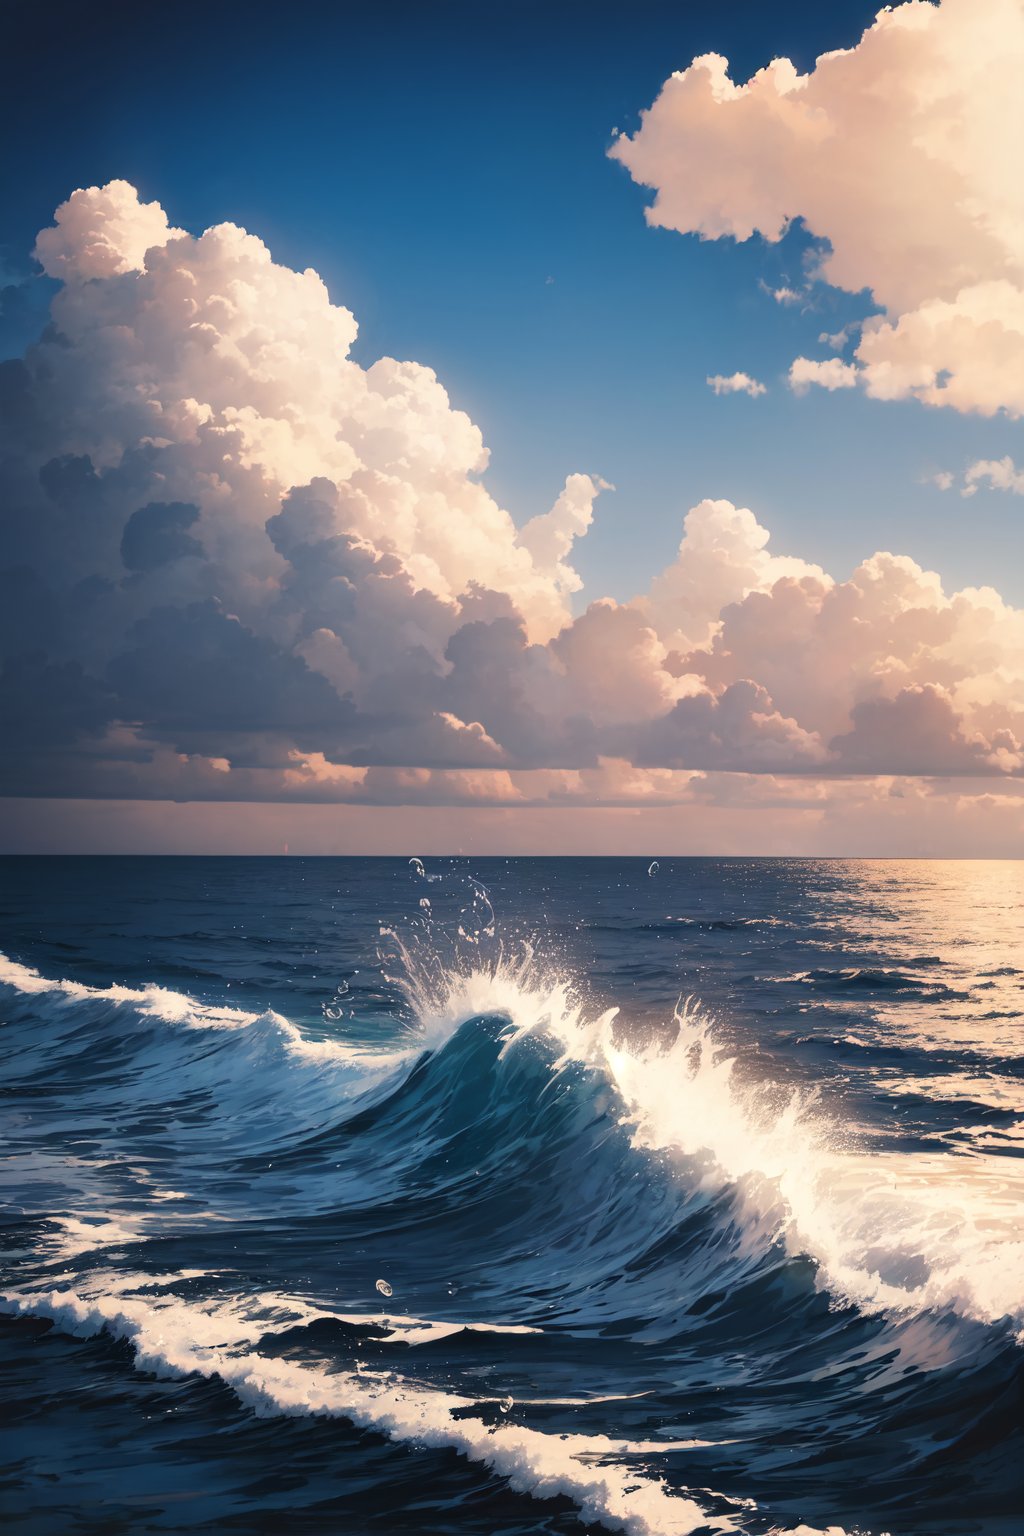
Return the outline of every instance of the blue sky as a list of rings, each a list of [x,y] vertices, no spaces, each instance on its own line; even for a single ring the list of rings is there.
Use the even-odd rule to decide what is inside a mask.
[[[248,847],[601,851],[648,837],[651,851],[993,853],[1024,849],[1024,175],[1024,14],[1014,0],[907,0],[875,18],[874,4],[383,3],[185,4],[8,9],[0,132],[16,149],[0,171],[0,789],[0,846],[145,848]],[[760,381],[756,398],[707,385],[738,373]]]
[[[4,105],[17,155],[7,157],[0,238],[7,271],[26,276],[33,237],[73,188],[124,176],[189,230],[230,218],[264,237],[279,262],[316,268],[360,322],[359,361],[387,354],[428,363],[481,428],[492,455],[487,485],[520,522],[550,505],[567,471],[589,471],[614,483],[574,558],[589,594],[628,598],[673,556],[684,510],[705,495],[750,505],[772,533],[772,547],[822,564],[840,578],[875,548],[893,548],[939,570],[948,585],[995,583],[1009,600],[1024,600],[1024,526],[1018,498],[981,489],[969,504],[922,481],[929,473],[1016,451],[1020,426],[917,405],[871,401],[858,392],[791,394],[782,379],[794,355],[826,356],[817,336],[866,311],[867,302],[817,284],[809,308],[778,305],[760,284],[799,283],[809,241],[799,228],[778,245],[702,241],[644,225],[645,193],[606,154],[614,128],[631,133],[667,75],[707,49],[727,54],[736,80],[784,54],[806,70],[822,50],[854,44],[874,14],[873,4],[734,4],[421,4],[174,7],[157,22],[124,5],[8,18],[10,53],[19,65]],[[20,352],[52,285],[42,278],[15,296],[0,334],[5,353]],[[767,397],[713,397],[704,379],[741,368],[768,383]]]

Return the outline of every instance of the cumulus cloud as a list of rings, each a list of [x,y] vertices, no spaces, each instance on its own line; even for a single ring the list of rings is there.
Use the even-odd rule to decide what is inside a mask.
[[[1020,469],[1011,456],[1007,455],[999,459],[979,459],[970,464],[964,471],[961,477],[949,470],[938,471],[927,478],[930,482],[943,491],[952,490],[959,483],[960,495],[965,498],[973,497],[980,489],[985,488],[1024,496],[1024,469]]]
[[[964,475],[964,495],[972,495],[981,485],[987,485],[989,488],[1024,495],[1024,469],[1019,469],[1010,455],[998,460],[977,460],[969,466]]]
[[[185,232],[170,227],[165,212],[157,202],[142,203],[133,185],[122,180],[111,181],[102,188],[79,189],[57,211],[54,226],[39,233],[34,254],[48,276],[70,283],[80,283],[97,278],[105,278],[143,268],[147,250],[162,246]]]
[[[775,59],[743,85],[731,80],[726,58],[707,53],[668,79],[633,137],[619,136],[609,153],[657,195],[647,211],[649,223],[710,238],[780,240],[796,217],[825,245],[816,277],[853,294],[869,289],[882,312],[865,321],[857,353],[857,377],[870,394],[884,400],[911,397],[964,412],[1024,414],[1024,203],[1018,148],[1024,140],[1024,98],[1018,86],[1024,65],[1024,12],[1018,0],[913,0],[881,11],[856,47],[824,54],[805,76],[787,59]]]
[[[783,769],[794,771],[823,764],[828,755],[819,737],[777,711],[764,687],[747,679],[728,684],[718,696],[702,689],[680,699],[669,712],[636,733],[633,750],[641,766],[648,763],[673,767],[730,769],[748,771]]]
[[[828,579],[820,567],[792,557],[779,556],[767,551],[770,535],[748,508],[738,508],[726,500],[704,500],[686,514],[682,539],[675,560],[653,580],[648,594],[637,601],[641,611],[648,615],[657,634],[670,649],[684,652],[707,643],[720,627],[722,611],[754,591],[766,591],[784,577],[813,577],[827,584]]]
[[[741,678],[756,677],[781,714],[795,719],[829,746],[829,768],[869,772],[1015,772],[1014,759],[1024,735],[1024,612],[1008,606],[992,588],[969,588],[947,595],[938,576],[905,557],[880,552],[861,564],[847,582],[825,582],[813,576],[780,579],[768,591],[755,589],[725,609],[712,643],[679,659],[676,665],[716,691]],[[956,737],[955,753],[945,737]],[[942,713],[942,731],[934,723]]]
[[[857,386],[859,376],[857,368],[835,357],[825,360],[815,361],[802,356],[795,359],[789,368],[788,381],[791,389],[797,393],[803,393],[812,385],[824,388],[830,392]]]
[[[819,343],[827,346],[834,351],[841,351],[846,347],[852,332],[853,326],[846,326],[833,333],[825,332],[820,333],[818,339]]]
[[[488,462],[480,432],[464,413],[455,409],[431,368],[384,357],[365,371],[348,357],[357,326],[349,310],[332,304],[319,276],[276,265],[263,242],[232,225],[217,225],[197,239],[169,227],[158,205],[141,203],[125,182],[76,192],[58,212],[56,227],[40,235],[36,251],[50,273],[66,280],[53,305],[53,329],[9,375],[16,406],[33,414],[32,426],[51,435],[58,411],[63,415],[59,444],[48,439],[52,477],[84,476],[120,527],[125,504],[159,484],[161,502],[186,501],[201,508],[193,536],[207,539],[211,557],[238,562],[268,582],[278,568],[264,526],[285,491],[321,477],[337,488],[331,532],[370,542],[400,559],[417,586],[449,601],[473,581],[511,593],[529,625],[548,635],[561,627],[576,577],[566,562],[574,537],[585,531],[598,482],[574,476],[553,515],[559,527],[537,558],[519,539],[513,519],[489,495],[477,478]]]
[[[532,519],[519,531],[518,542],[531,556],[540,569],[550,572],[560,593],[570,593],[582,589],[582,582],[577,572],[566,563],[576,539],[584,535],[592,523],[594,501],[599,491],[615,489],[607,481],[583,474],[573,474],[568,477],[564,488],[551,510]]]
[[[482,435],[425,365],[384,358],[364,368],[349,356],[356,321],[315,275],[279,266],[259,239],[229,224],[192,237],[122,182],[76,192],[39,238],[38,255],[60,282],[47,330],[22,358],[0,364],[0,700],[5,726],[0,788],[7,795],[437,806],[667,805],[694,801],[717,774],[819,783],[846,774],[1016,776],[1024,763],[1024,617],[987,588],[947,594],[938,577],[899,555],[875,554],[844,583],[799,557],[776,553],[752,510],[709,498],[687,511],[675,559],[629,602],[584,601],[572,551],[591,525],[597,496],[612,489],[596,474],[570,473],[550,508],[516,522],[487,490]]]
[[[983,771],[997,760],[1002,741],[994,745],[964,736],[960,719],[947,692],[929,684],[902,688],[893,698],[883,696],[858,702],[851,710],[852,730],[835,738],[831,744],[842,766],[854,771],[908,775],[934,774],[969,775]],[[1005,746],[1014,751],[1016,743],[1009,740]]]
[[[754,399],[767,393],[767,387],[761,382],[742,371],[738,371],[727,377],[720,374],[708,376],[706,382],[716,395],[736,393],[745,393]]]
[[[149,570],[189,556],[203,557],[203,546],[187,531],[199,518],[199,507],[186,503],[150,503],[133,512],[125,525],[120,545],[122,562],[128,570]]]

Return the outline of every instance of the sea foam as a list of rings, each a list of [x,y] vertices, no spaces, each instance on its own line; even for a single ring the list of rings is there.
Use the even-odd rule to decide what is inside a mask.
[[[452,1449],[503,1477],[514,1491],[544,1500],[564,1496],[573,1502],[583,1523],[597,1523],[632,1536],[687,1536],[696,1529],[730,1533],[741,1528],[730,1514],[712,1512],[692,1494],[672,1492],[663,1480],[644,1474],[628,1458],[673,1448],[669,1443],[639,1444],[594,1435],[548,1434],[514,1423],[491,1425],[471,1416],[478,1400],[435,1391],[371,1372],[332,1372],[263,1356],[248,1349],[259,1329],[230,1309],[209,1311],[174,1300],[111,1295],[86,1297],[68,1289],[45,1292],[6,1292],[3,1297],[6,1311],[51,1319],[61,1331],[84,1338],[104,1332],[132,1345],[137,1368],[160,1377],[217,1376],[254,1414],[341,1417],[352,1424],[419,1447]]]

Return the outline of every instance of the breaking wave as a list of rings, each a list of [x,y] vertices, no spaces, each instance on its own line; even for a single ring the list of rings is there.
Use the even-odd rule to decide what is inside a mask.
[[[6,1310],[83,1338],[105,1333],[130,1344],[138,1368],[162,1378],[217,1377],[256,1415],[335,1417],[417,1447],[446,1447],[491,1470],[518,1493],[571,1500],[582,1521],[639,1533],[809,1528],[788,1516],[765,1430],[738,1406],[745,1390],[769,1411],[801,1382],[846,1413],[845,1443],[830,1438],[822,1450],[824,1486],[807,1502],[828,1512],[828,1488],[856,1475],[858,1437],[883,1432],[910,1404],[938,1423],[969,1382],[1001,1393],[1019,1381],[1019,1331],[1024,1328],[1024,1242],[1020,1239],[1020,1183],[1013,1184],[1004,1158],[924,1146],[881,1150],[842,1116],[836,1096],[771,1073],[756,1050],[743,1053],[696,1002],[682,1002],[660,1022],[591,1006],[575,982],[525,944],[487,955],[464,943],[456,954],[421,934],[384,934],[385,981],[394,990],[389,1037],[334,1026],[300,1027],[278,1013],[244,1011],[155,986],[103,986],[43,978],[37,970],[0,957],[9,1090],[42,1106],[56,1128],[74,1125],[58,1154],[55,1134],[39,1140],[21,1130],[8,1142],[26,1191],[21,1212],[27,1245],[6,1265]],[[841,984],[912,985],[912,977],[838,972]],[[307,1256],[341,1253],[338,1294]],[[737,1366],[737,1339],[759,1338],[758,1366]],[[743,1444],[748,1486],[736,1487],[735,1465],[720,1447]],[[707,1407],[709,1378],[737,1405]],[[380,1312],[374,1288],[414,1309]],[[725,1492],[711,1486],[710,1468],[732,1466]],[[854,1391],[867,1394],[859,1423],[848,1420]],[[276,1289],[269,1293],[249,1277],[273,1268]],[[921,1372],[935,1370],[929,1401],[921,1401]],[[481,1391],[480,1348],[488,1349],[487,1390]],[[565,1392],[565,1377],[591,1380],[590,1388]]]

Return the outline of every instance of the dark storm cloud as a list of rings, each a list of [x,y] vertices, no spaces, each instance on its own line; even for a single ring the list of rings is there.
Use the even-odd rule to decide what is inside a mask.
[[[189,503],[166,503],[152,502],[134,512],[124,527],[120,547],[122,560],[127,569],[138,571],[151,570],[175,560],[188,557],[203,558],[203,545],[187,531],[199,519],[199,508]]]
[[[117,692],[122,717],[141,723],[148,731],[185,743],[191,735],[223,731],[225,741],[235,732],[279,731],[300,737],[338,731],[352,715],[352,706],[341,700],[323,677],[311,671],[303,660],[284,651],[269,638],[255,634],[234,617],[222,613],[212,604],[195,604],[183,609],[156,608],[132,628],[132,648],[112,658],[106,673]]]

